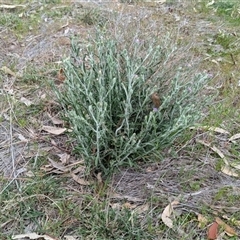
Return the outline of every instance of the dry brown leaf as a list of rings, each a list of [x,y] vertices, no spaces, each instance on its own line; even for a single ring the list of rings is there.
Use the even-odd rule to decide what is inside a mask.
[[[22,134],[18,134],[18,139],[22,141],[23,142],[28,143],[28,139],[25,138]]]
[[[17,168],[16,175],[18,175],[27,171],[27,169],[23,167],[18,169]]]
[[[77,238],[73,236],[66,235],[65,237],[64,235],[64,239],[67,240],[77,240]]]
[[[58,125],[65,123],[64,122],[64,121],[56,117],[52,117],[48,112],[48,116],[51,120],[53,124]]]
[[[215,221],[220,225],[229,236],[236,236],[237,234],[235,230],[223,221],[218,217],[216,217]]]
[[[229,166],[227,165],[224,166],[222,166],[221,171],[222,172],[227,175],[229,176],[238,177],[240,176],[235,172],[236,171]]]
[[[47,172],[53,172],[59,174],[69,172],[73,169],[72,168],[79,164],[82,164],[83,162],[82,160],[77,162],[71,163],[73,164],[69,164],[66,166],[61,163],[62,162],[57,162],[53,160],[50,158],[48,158],[48,159],[51,164],[52,165],[46,165],[41,167],[41,169]],[[85,168],[84,166],[80,166],[79,168],[74,170],[73,172],[76,173],[80,172],[80,169],[82,173]]]
[[[84,164],[84,160],[80,160],[78,161],[77,161],[68,165],[68,167],[76,166],[76,165],[80,164]],[[82,167],[82,166],[81,165],[81,167]]]
[[[214,58],[213,60],[210,61],[218,65],[219,66],[218,60],[217,62]]]
[[[12,239],[19,239],[19,240],[23,238],[28,238],[32,240],[38,239],[51,240],[57,240],[57,238],[54,238],[49,236],[45,234],[46,235],[39,235],[36,233],[29,233],[27,234],[23,234],[12,236]]]
[[[173,223],[171,219],[170,218],[171,215],[173,211],[173,206],[178,205],[179,203],[178,201],[174,201],[172,202],[168,205],[167,205],[162,213],[161,217],[164,224],[170,228],[173,228]]]
[[[233,135],[230,139],[229,137],[229,141],[233,141],[239,139],[240,137],[240,133]]]
[[[208,232],[208,234],[207,235],[209,240],[216,240],[218,236],[218,224],[219,223],[215,222],[209,227]]]
[[[120,203],[112,203],[114,204],[110,204],[111,208],[117,210],[121,210],[121,206]]]
[[[216,146],[212,146],[211,149],[216,153],[223,159],[226,157],[224,155]]]
[[[141,205],[137,207],[136,208],[134,211],[139,214],[140,214],[149,210],[149,204],[143,204],[145,205]]]
[[[190,129],[205,130],[213,131],[214,132],[224,134],[230,134],[229,132],[223,129],[218,127],[206,126],[200,126],[196,127],[191,127]]]
[[[102,179],[101,175],[102,173],[100,171],[97,175],[97,177],[98,183],[102,183],[103,182]]]
[[[134,209],[138,206],[136,204],[132,204],[128,202],[127,202],[123,204],[122,203],[122,207],[128,209]]]
[[[58,118],[54,117],[51,118],[53,124],[58,125],[64,124],[64,121]]]
[[[13,9],[21,7],[25,8],[26,6],[27,5],[17,4],[19,5],[14,5],[2,4],[1,6],[0,4],[0,8],[5,9]]]
[[[70,155],[66,153],[62,153],[64,154],[58,154],[56,155],[60,157],[60,160],[64,166],[65,165],[68,164],[70,159]]]
[[[75,181],[81,185],[87,186],[91,185],[91,182],[88,181],[82,178],[80,178],[76,175],[73,173],[71,173],[71,175],[74,181]]]
[[[63,69],[60,69],[58,73],[57,74],[57,78],[60,82],[64,82],[65,78],[66,78],[64,73]]]
[[[230,218],[226,215],[224,215],[221,217],[229,221],[230,221],[235,225],[239,227],[240,225],[240,220],[236,220],[235,218]]]
[[[199,228],[203,228],[207,225],[208,221],[206,217],[205,218],[202,214],[198,214],[198,222],[199,222],[198,226]]]
[[[80,173],[84,173],[86,168],[85,166],[80,166],[78,167],[72,171],[74,174]]]
[[[59,135],[64,133],[67,129],[65,128],[60,128],[49,126],[43,126],[42,129],[43,130],[47,132],[55,135]]]
[[[235,163],[231,164],[231,168],[232,167],[236,169],[240,170],[240,164],[233,164]]]
[[[45,165],[40,168],[42,170],[45,172],[51,172],[53,169],[52,165],[48,164],[49,165]],[[61,172],[62,174],[62,171]]]
[[[154,108],[158,109],[160,107],[161,103],[160,98],[156,92],[151,95],[151,99],[153,103]]]
[[[34,172],[29,170],[29,172],[28,170],[25,174],[25,176],[30,177],[35,177],[35,176]]]
[[[24,103],[26,106],[30,106],[33,105],[32,101],[31,101],[24,97],[21,97],[20,102]]]
[[[45,100],[47,96],[46,93],[43,93],[40,97],[40,99],[44,100],[44,98]]]
[[[212,131],[223,134],[231,134],[229,132],[221,128],[217,127],[209,127],[208,130],[211,131]]]
[[[14,77],[16,77],[16,72],[15,74],[12,70],[5,66],[3,66],[0,70],[1,70],[6,74],[10,75]]]
[[[69,172],[71,168],[70,168],[67,166],[65,166],[61,163],[59,163],[55,161],[48,157],[48,159],[52,166],[57,169],[63,172]]]
[[[15,220],[11,219],[9,220],[8,220],[5,222],[1,224],[0,225],[1,230],[2,229],[7,225],[13,221]]]
[[[209,2],[206,4],[206,7],[212,6],[215,2],[215,0],[213,0]]]

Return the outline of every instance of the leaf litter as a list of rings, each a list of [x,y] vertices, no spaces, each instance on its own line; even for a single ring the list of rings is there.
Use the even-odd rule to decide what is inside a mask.
[[[27,238],[31,240],[37,240],[41,239],[46,240],[59,240],[56,238],[48,236],[50,235],[43,234],[45,235],[40,235],[36,233],[29,233],[25,234],[21,234],[13,236],[12,235],[12,239],[20,240],[24,238]]]
[[[42,130],[52,134],[55,135],[60,135],[67,131],[67,129],[65,128],[56,127],[52,126],[42,126]]]
[[[161,218],[163,222],[167,227],[172,228],[173,228],[173,222],[170,217],[171,217],[171,216],[173,212],[173,207],[179,204],[179,201],[175,201],[177,200],[174,201],[167,205],[161,215]]]

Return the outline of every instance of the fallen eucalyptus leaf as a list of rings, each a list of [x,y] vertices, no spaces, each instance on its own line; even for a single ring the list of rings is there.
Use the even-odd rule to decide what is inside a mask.
[[[149,204],[143,204],[145,205],[141,205],[137,207],[136,208],[134,211],[139,214],[140,214],[149,210]]]
[[[221,128],[217,127],[209,127],[208,130],[211,131],[212,131],[223,134],[231,134],[229,132]]]
[[[134,209],[138,206],[136,204],[132,204],[128,202],[122,204],[122,208],[129,209]]]
[[[236,169],[240,170],[240,164],[231,163],[231,167],[235,168]]]
[[[218,228],[219,226],[217,222],[213,222],[211,226],[209,227],[207,237],[208,235],[208,240],[216,240],[218,236]]]
[[[191,127],[190,129],[205,130],[211,131],[223,134],[230,134],[229,132],[223,129],[218,127],[208,126],[198,126],[196,127]]]
[[[60,158],[60,160],[64,166],[65,165],[68,164],[70,159],[70,155],[66,153],[62,153],[64,154],[57,154]]]
[[[55,135],[59,135],[63,133],[68,129],[64,128],[60,128],[49,126],[43,126],[42,129],[43,130],[47,132]]]
[[[21,141],[26,143],[29,142],[22,134],[18,134],[18,139],[21,140]]]
[[[199,222],[198,226],[199,228],[203,228],[207,225],[208,221],[206,217],[201,214],[198,214],[197,218],[198,216],[198,222]]]
[[[67,166],[65,166],[61,163],[59,163],[55,161],[48,157],[48,159],[51,164],[54,168],[59,170],[63,172],[68,172],[72,169]]]
[[[240,137],[240,133],[233,135],[230,139],[229,137],[229,141],[233,141],[239,139]]]
[[[58,118],[54,117],[52,117],[48,112],[48,116],[51,120],[53,124],[58,125],[65,123],[64,122],[64,121]]]
[[[163,212],[162,213],[161,218],[164,224],[170,228],[173,228],[173,223],[171,219],[170,218],[171,215],[173,211],[173,206],[178,205],[179,203],[178,201],[174,201],[172,202],[166,206]]]
[[[21,7],[24,8],[26,7],[26,5],[18,4],[19,5],[14,5],[2,4],[1,6],[0,4],[0,8],[5,9],[13,9]]]
[[[65,78],[66,79],[63,69],[60,69],[57,74],[57,78],[61,83],[64,82]]]
[[[221,168],[221,172],[222,172],[227,175],[229,176],[238,177],[240,176],[235,171],[235,170],[230,167],[231,166],[226,165]]]
[[[67,240],[77,240],[77,238],[73,236],[66,235],[65,237],[64,235],[64,239]]]
[[[1,70],[6,74],[10,75],[14,77],[16,77],[16,72],[15,74],[12,70],[5,66],[3,66],[0,70]]]
[[[20,102],[24,103],[26,106],[31,106],[33,103],[31,101],[24,97],[21,97]]]
[[[12,239],[19,239],[19,240],[23,238],[28,238],[32,240],[38,239],[51,240],[56,240],[58,239],[49,236],[45,234],[46,235],[39,235],[36,233],[30,233],[26,234],[23,234],[12,236]]]
[[[236,236],[237,234],[235,230],[223,221],[218,217],[216,217],[215,221],[216,219],[216,221],[224,230],[229,236]]]
[[[88,186],[92,184],[88,181],[86,180],[85,180],[82,178],[80,178],[76,175],[72,173],[71,175],[74,181],[75,181],[81,185]]]

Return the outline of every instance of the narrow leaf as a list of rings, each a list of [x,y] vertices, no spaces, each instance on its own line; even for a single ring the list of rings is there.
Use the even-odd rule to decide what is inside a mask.
[[[21,97],[20,102],[24,103],[26,106],[31,106],[33,104],[32,101],[31,101],[24,97]]]
[[[240,137],[240,133],[233,135],[230,139],[229,137],[229,141],[233,141],[239,139]]]
[[[26,8],[25,7],[27,6],[25,5],[20,4],[16,5],[13,5],[4,4],[0,5],[0,10],[1,8],[4,9],[14,9],[20,7]]]
[[[218,224],[223,228],[228,235],[232,236],[236,236],[237,234],[235,230],[223,221],[218,217],[215,218],[217,219],[215,219]]]
[[[84,178],[79,178],[78,176],[73,173],[71,175],[74,181],[75,181],[81,185],[87,186],[92,184],[88,181],[83,179]]]
[[[48,159],[49,161],[53,167],[63,172],[67,172],[71,170],[70,169],[62,164],[63,163],[59,163],[49,158]]]
[[[48,112],[48,117],[51,119],[52,123],[56,125],[63,124],[64,122],[64,121],[56,117],[52,117]]]
[[[190,129],[205,130],[212,131],[217,133],[226,134],[230,134],[229,132],[223,129],[218,127],[208,126],[199,126],[195,127],[191,127]]]
[[[64,128],[60,128],[49,126],[43,126],[42,129],[43,130],[47,132],[55,135],[59,135],[63,133],[68,129]]]
[[[230,167],[231,166],[226,165],[222,167],[221,170],[224,174],[229,175],[227,176],[239,177],[239,176],[235,170]]]

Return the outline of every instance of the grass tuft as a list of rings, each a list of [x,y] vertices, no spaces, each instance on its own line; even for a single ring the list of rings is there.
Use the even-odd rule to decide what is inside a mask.
[[[165,37],[159,42],[151,39],[140,39],[137,34],[131,39],[124,39],[122,35],[111,36],[108,32],[99,29],[94,39],[90,39],[88,45],[81,47],[73,42],[71,59],[65,61],[65,72],[67,79],[64,84],[62,92],[56,91],[58,99],[64,110],[64,117],[73,130],[72,137],[77,142],[76,153],[84,157],[86,165],[89,170],[99,170],[107,173],[116,167],[133,165],[140,160],[147,161],[161,157],[161,151],[168,146],[188,128],[202,117],[201,111],[205,106],[207,96],[200,93],[209,81],[208,76],[193,71],[192,63],[187,64],[183,58],[188,58],[173,43],[170,37]]]

